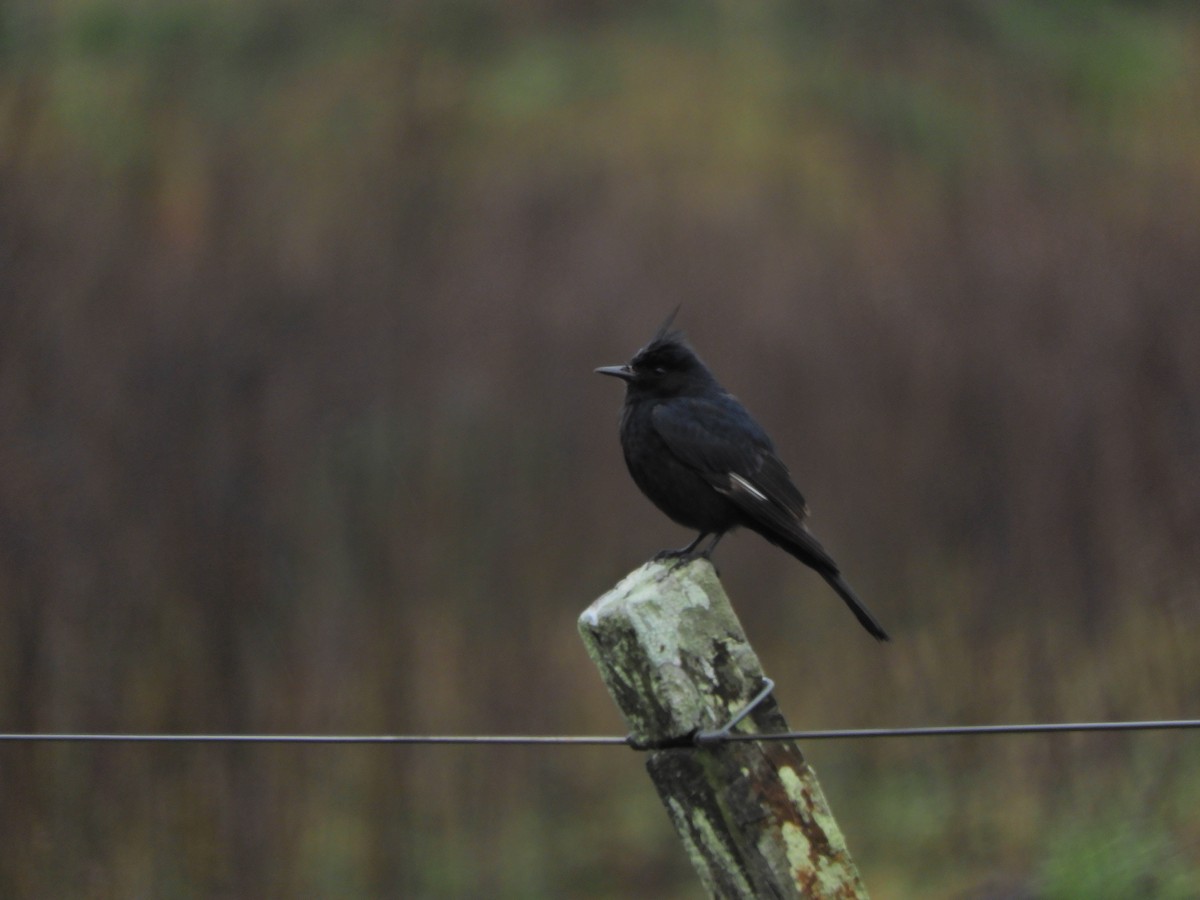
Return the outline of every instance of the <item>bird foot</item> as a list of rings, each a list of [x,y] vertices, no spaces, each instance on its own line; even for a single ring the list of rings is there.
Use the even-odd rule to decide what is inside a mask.
[[[705,551],[696,551],[691,548],[669,549],[661,551],[652,557],[653,562],[667,563],[668,570],[672,571],[678,568],[698,559],[702,559],[710,563],[719,576],[720,573],[711,559],[712,547]]]
[[[701,555],[689,547],[678,549],[665,549],[655,554],[652,558],[653,561],[675,560],[686,561]]]
[[[657,562],[670,562],[669,568],[673,569],[686,564],[703,555],[694,551],[689,548],[681,549],[669,549],[658,552],[652,557],[652,561]]]

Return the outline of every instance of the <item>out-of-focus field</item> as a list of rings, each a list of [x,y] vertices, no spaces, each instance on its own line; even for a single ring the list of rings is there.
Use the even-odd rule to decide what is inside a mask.
[[[769,429],[814,510],[813,527],[894,639],[876,647],[817,577],[751,534],[727,539],[717,561],[794,728],[1196,717],[1200,708],[1200,17],[1191,3],[888,3],[351,2],[49,0],[0,4],[0,731],[618,733],[624,730],[574,630],[579,611],[652,552],[690,539],[641,498],[625,473],[615,436],[619,389],[591,368],[626,360],[674,306],[699,352]],[[696,897],[700,889],[635,754],[617,749],[4,746],[0,753],[0,895],[16,897]],[[843,742],[806,746],[873,897],[1189,898],[1200,883],[1200,735],[1180,733]]]

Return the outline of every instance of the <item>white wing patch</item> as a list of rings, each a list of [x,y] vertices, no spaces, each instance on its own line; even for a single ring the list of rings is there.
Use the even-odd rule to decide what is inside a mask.
[[[756,499],[763,502],[768,502],[768,497],[747,480],[741,476],[735,473],[730,473],[729,477],[733,487],[739,489],[748,493]]]

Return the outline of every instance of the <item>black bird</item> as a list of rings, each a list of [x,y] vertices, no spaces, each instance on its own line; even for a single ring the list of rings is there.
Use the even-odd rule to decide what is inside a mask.
[[[768,435],[735,397],[725,390],[686,342],[681,332],[671,330],[674,312],[651,341],[625,365],[596,368],[595,372],[623,379],[627,388],[620,421],[620,439],[629,473],[642,492],[669,518],[700,533],[687,547],[660,552],[655,558],[709,558],[724,534],[741,525],[754,531],[816,571],[841,597],[868,632],[882,642],[890,638],[842,577],[836,563],[806,527],[807,507]],[[711,534],[712,542],[700,553],[695,549]]]

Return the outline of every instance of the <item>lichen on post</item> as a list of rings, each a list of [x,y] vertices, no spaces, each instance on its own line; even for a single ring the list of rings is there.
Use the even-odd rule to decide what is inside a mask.
[[[693,747],[686,739],[692,734],[719,728],[757,693],[764,680],[762,669],[710,563],[700,559],[684,565],[652,562],[640,567],[583,612],[578,623],[584,643],[638,743],[655,748],[646,753],[648,771],[700,877],[713,897],[865,898],[867,894],[813,772],[793,741],[740,741]],[[789,729],[772,696],[737,727],[740,732],[781,732]]]

